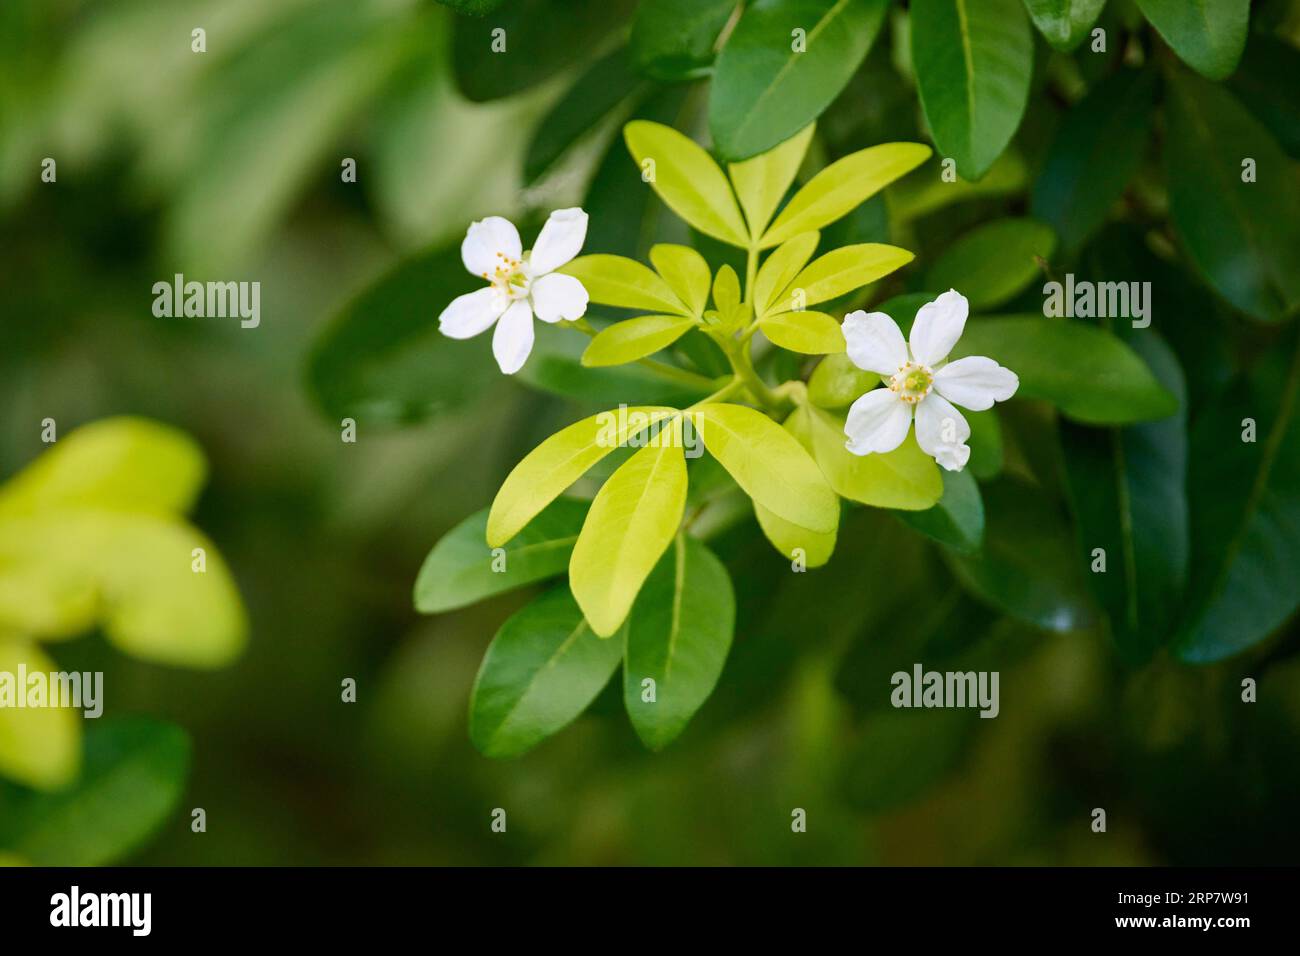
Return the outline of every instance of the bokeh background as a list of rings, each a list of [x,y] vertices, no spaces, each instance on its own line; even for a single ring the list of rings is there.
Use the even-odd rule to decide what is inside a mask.
[[[475,401],[403,427],[360,424],[357,444],[341,443],[339,421],[313,395],[307,370],[316,343],[335,315],[375,278],[410,256],[456,243],[470,219],[500,213],[518,220],[582,199],[613,132],[600,133],[551,174],[525,183],[524,161],[538,123],[591,56],[616,48],[633,4],[607,0],[614,31],[587,44],[563,44],[561,62],[521,94],[473,104],[456,89],[454,16],[435,3],[412,0],[4,0],[0,27],[0,475],[9,475],[40,452],[39,421],[52,416],[62,430],[116,413],[143,414],[187,429],[208,452],[212,476],[195,518],[232,565],[254,625],[249,650],[232,668],[209,672],[175,670],[123,659],[93,635],[55,649],[61,667],[106,671],[107,714],[155,714],[187,728],[195,750],[186,796],[165,827],[123,862],[147,864],[1119,864],[1292,862],[1300,846],[1300,637],[1293,630],[1225,663],[1193,668],[1162,655],[1140,666],[1124,665],[1101,625],[1054,634],[998,616],[957,589],[929,544],[884,513],[856,511],[842,534],[833,574],[793,575],[748,522],[713,542],[738,584],[737,640],[717,691],[676,744],[652,756],[634,738],[613,685],[575,725],[517,761],[495,762],[476,753],[466,735],[467,696],[494,630],[529,593],[430,619],[413,612],[410,590],[423,557],[442,533],[488,502],[521,454],[588,405],[497,378]],[[915,92],[898,80],[888,30],[822,125],[870,141],[919,136]],[[1002,713],[891,711],[887,675],[918,661],[1000,669]],[[150,286],[173,276],[261,281],[262,327],[243,331],[234,319],[155,319]],[[1064,107],[1055,77],[1039,77],[1018,144],[1032,172]],[[937,238],[1024,205],[1025,171],[1020,185],[923,221],[917,232]],[[589,251],[625,251],[645,244],[630,206],[614,234],[593,235]],[[685,130],[699,128],[699,88],[658,90]],[[431,328],[450,292],[429,286],[425,311]],[[1041,448],[1011,439],[1010,456],[1032,466]],[[1258,678],[1260,702],[1241,704],[1240,680]],[[207,810],[208,833],[190,832],[188,808]],[[1108,810],[1108,834],[1090,832],[1092,808]],[[57,184],[40,183],[40,160],[57,159]],[[791,834],[793,807],[808,810],[808,833]],[[507,834],[489,830],[494,807],[509,811]],[[207,54],[190,52],[193,27],[207,29]],[[357,703],[340,702],[340,681],[357,680]],[[340,163],[355,158],[359,181],[341,182]],[[1018,434],[1035,435],[1032,411]]]

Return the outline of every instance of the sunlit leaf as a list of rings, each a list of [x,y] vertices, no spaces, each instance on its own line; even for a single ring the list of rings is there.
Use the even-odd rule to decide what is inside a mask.
[[[619,322],[605,328],[592,339],[582,357],[582,365],[590,367],[609,366],[632,362],[665,348],[698,324],[692,318],[679,316],[653,315],[639,317]]]

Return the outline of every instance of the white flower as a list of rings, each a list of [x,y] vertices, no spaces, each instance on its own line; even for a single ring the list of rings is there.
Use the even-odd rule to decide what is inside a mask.
[[[472,223],[461,246],[462,259],[468,271],[489,281],[490,286],[455,298],[439,316],[440,331],[451,338],[467,339],[498,323],[493,336],[493,353],[503,373],[512,375],[522,367],[534,344],[533,315],[549,324],[563,319],[574,320],[584,316],[590,296],[578,279],[554,272],[577,255],[586,237],[588,215],[580,208],[554,210],[545,223],[532,250],[524,253],[517,228],[503,217],[491,217]]]
[[[851,405],[845,427],[847,449],[858,456],[892,451],[904,441],[915,412],[917,444],[949,471],[961,471],[969,459],[969,425],[953,403],[975,412],[989,409],[995,401],[1006,401],[1018,390],[1018,375],[987,357],[973,356],[945,362],[962,333],[968,314],[968,299],[951,289],[918,310],[908,343],[894,320],[885,313],[854,312],[846,316],[843,326],[849,359],[859,368],[882,375],[887,386],[867,392]]]

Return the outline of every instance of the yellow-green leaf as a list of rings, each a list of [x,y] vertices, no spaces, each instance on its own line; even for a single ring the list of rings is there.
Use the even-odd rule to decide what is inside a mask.
[[[636,406],[629,408],[603,412],[570,425],[545,440],[519,462],[504,481],[491,506],[487,526],[487,542],[490,547],[499,547],[511,539],[540,512],[592,466],[632,436],[645,430],[661,419],[677,413],[675,409],[657,406]]]
[[[741,302],[741,290],[738,276],[733,268],[728,265],[723,265],[715,276],[713,287],[713,299],[716,310],[724,317],[735,311]]]
[[[907,510],[923,510],[932,507],[943,495],[942,478],[934,461],[921,450],[912,430],[899,448],[891,452],[857,456],[847,450],[844,420],[812,405],[802,405],[787,419],[786,426],[815,457],[819,466],[835,492],[846,498],[873,506]]]
[[[691,311],[673,292],[667,283],[650,268],[635,260],[620,256],[604,254],[594,254],[576,258],[558,270],[578,279],[587,291],[592,302],[605,305],[663,313],[688,315]]]
[[[817,258],[796,275],[769,310],[768,314],[796,309],[833,299],[877,280],[912,261],[914,255],[906,250],[890,245],[875,243],[865,243],[841,247]]]
[[[825,354],[845,352],[846,345],[840,323],[828,314],[811,311],[781,313],[767,317],[759,321],[759,327],[774,344],[792,351],[808,354]]]
[[[805,567],[813,568],[822,566],[828,562],[834,550],[837,537],[837,529],[828,533],[812,531],[784,520],[763,506],[755,503],[755,513],[759,524],[768,540],[781,555],[792,562],[802,558]]]
[[[185,512],[191,507],[205,478],[206,468],[203,452],[187,434],[168,426],[142,418],[120,417],[92,422],[69,433],[0,488],[0,515],[27,514],[58,507],[92,507],[116,510],[161,513]]]
[[[100,625],[111,642],[127,653],[152,661],[194,667],[215,667],[227,664],[242,650],[247,638],[246,614],[230,573],[213,544],[196,529],[176,518],[93,509],[67,509],[0,520],[0,626],[41,638],[69,637]]]
[[[881,378],[878,374],[861,370],[845,354],[832,354],[818,364],[808,382],[808,398],[814,404],[822,408],[836,409],[846,407],[880,383]]]
[[[650,249],[650,258],[655,268],[677,298],[686,305],[692,315],[699,317],[706,307],[710,288],[710,269],[704,257],[696,250],[688,246],[669,244],[657,244]]]
[[[726,176],[706,151],[687,136],[668,126],[644,120],[636,120],[625,125],[624,136],[629,150],[642,170],[642,175],[661,198],[677,215],[704,234],[742,248],[748,245],[747,230]]]
[[[816,248],[820,238],[820,233],[814,231],[798,235],[785,242],[769,255],[757,272],[754,285],[753,298],[756,316],[764,316],[772,309],[781,293],[807,264]]]
[[[921,144],[900,142],[879,145],[853,153],[833,163],[815,176],[795,194],[763,236],[759,247],[766,248],[778,245],[803,232],[819,229],[843,216],[890,183],[916,168],[931,155],[930,147]]]
[[[571,557],[569,569],[571,591],[594,633],[607,638],[620,628],[647,577],[677,533],[686,502],[687,473],[682,444],[682,428],[679,418],[616,470],[595,497]]]
[[[17,708],[17,698],[9,699],[8,694],[26,694],[27,688],[18,683],[19,668],[24,668],[27,675],[38,674],[48,675],[58,669],[35,645],[0,634],[0,775],[37,789],[50,790],[61,788],[75,779],[80,767],[82,710],[51,706]]]
[[[764,414],[746,406],[710,403],[697,409],[697,427],[705,446],[753,500],[786,521],[817,532],[831,533],[838,525],[838,501],[815,463],[798,441]]]
[[[605,328],[593,338],[582,355],[581,362],[586,367],[612,366],[631,362],[663,349],[697,324],[689,317],[665,315],[650,315],[619,322]]]
[[[751,238],[756,241],[761,237],[777,207],[792,183],[806,153],[816,124],[811,124],[781,144],[751,159],[729,165],[729,173],[747,221]]]

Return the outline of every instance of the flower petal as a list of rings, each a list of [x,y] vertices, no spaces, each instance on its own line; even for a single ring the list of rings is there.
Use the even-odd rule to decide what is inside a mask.
[[[578,279],[564,274],[548,274],[532,282],[530,290],[532,305],[537,317],[544,322],[552,323],[563,319],[574,320],[583,316],[588,306],[589,296],[586,289]]]
[[[1007,400],[1016,392],[1019,382],[1018,375],[989,358],[980,356],[970,356],[947,364],[935,373],[934,389],[951,402],[974,411],[982,411],[991,408],[994,403]]]
[[[531,308],[526,300],[521,299],[515,301],[505,312],[498,323],[493,338],[493,353],[503,374],[513,374],[521,368],[531,351],[534,341],[534,334]]]
[[[933,366],[947,357],[962,334],[969,310],[967,298],[954,290],[949,290],[919,309],[910,333],[910,345],[913,359],[917,362],[929,366]]]
[[[898,447],[906,437],[911,421],[911,406],[899,399],[895,393],[886,388],[879,388],[868,392],[855,401],[849,411],[845,426],[845,433],[849,439],[845,446],[851,453],[861,456],[875,452],[882,453],[891,451]]]
[[[459,296],[445,308],[439,317],[439,328],[443,335],[456,339],[467,339],[484,331],[503,314],[506,304],[504,300],[491,286]]]
[[[896,373],[908,361],[907,346],[901,331],[895,321],[887,314],[880,312],[867,313],[859,309],[846,316],[843,323],[843,332],[847,345],[847,353],[850,359],[858,368],[887,376]]]
[[[493,216],[471,223],[461,247],[462,260],[468,271],[473,274],[490,280],[503,258],[522,259],[522,246],[518,231],[512,223],[501,217]]]
[[[533,276],[541,276],[551,272],[573,259],[580,250],[585,240],[588,222],[588,216],[580,207],[553,211],[542,229],[530,254],[529,269]]]
[[[916,433],[918,443],[924,452],[934,458],[944,468],[951,471],[961,471],[970,457],[970,449],[965,443],[971,433],[969,425],[959,411],[943,397],[933,392],[918,404],[916,411]]]

